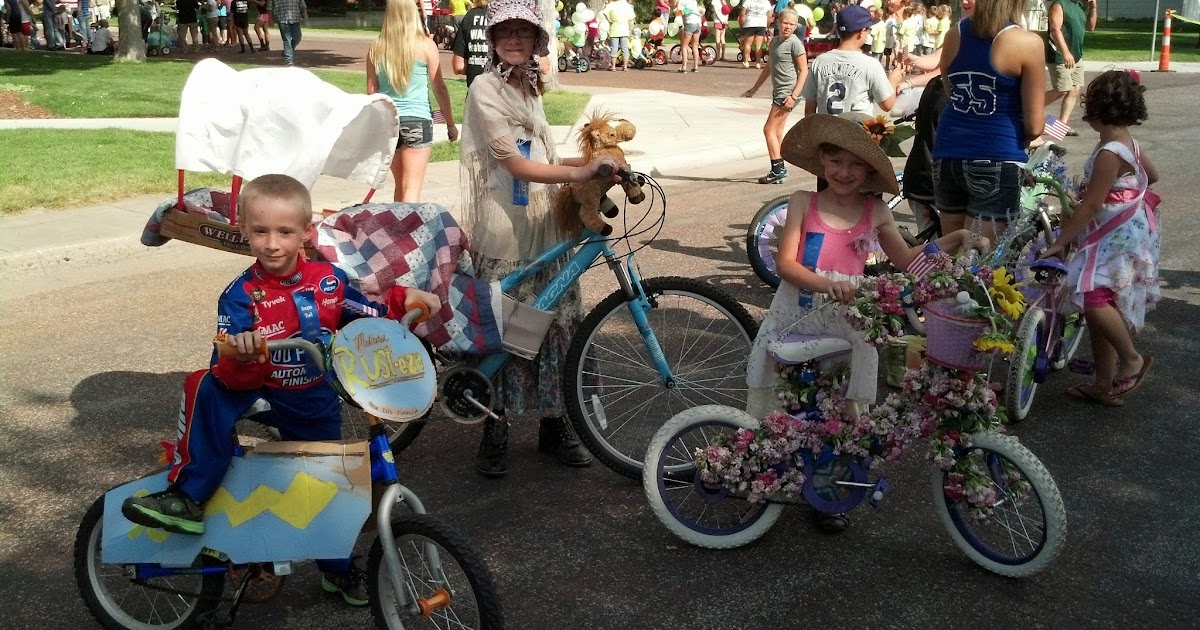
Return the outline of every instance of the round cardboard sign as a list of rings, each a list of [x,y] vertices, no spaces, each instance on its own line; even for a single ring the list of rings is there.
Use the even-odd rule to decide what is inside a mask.
[[[393,421],[409,421],[423,416],[433,403],[436,387],[436,376],[431,359],[418,338],[396,321],[382,318],[363,318],[352,322],[341,329],[331,340],[328,360],[342,390],[365,411],[382,419]]]

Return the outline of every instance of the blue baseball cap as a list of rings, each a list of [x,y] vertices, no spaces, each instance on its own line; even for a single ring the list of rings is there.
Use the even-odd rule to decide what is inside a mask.
[[[857,32],[870,27],[878,21],[876,18],[872,17],[867,9],[859,5],[847,5],[840,10],[836,16],[836,29],[840,37]]]

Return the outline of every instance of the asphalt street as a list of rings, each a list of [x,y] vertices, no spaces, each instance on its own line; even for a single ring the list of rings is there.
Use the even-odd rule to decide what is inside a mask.
[[[598,465],[582,470],[563,469],[535,452],[536,422],[515,422],[507,479],[486,481],[470,470],[479,429],[443,421],[429,426],[399,461],[404,478],[434,515],[455,526],[482,553],[497,581],[510,628],[765,628],[769,627],[954,628],[1189,628],[1200,618],[1200,480],[1192,455],[1200,449],[1197,385],[1200,381],[1200,255],[1193,241],[1200,232],[1200,180],[1194,160],[1200,75],[1148,76],[1151,120],[1134,132],[1162,171],[1163,299],[1136,342],[1159,361],[1143,388],[1120,410],[1068,400],[1061,390],[1085,377],[1058,372],[1039,393],[1029,420],[1010,429],[1052,472],[1067,505],[1069,537],[1063,554],[1045,572],[1020,581],[994,576],[977,567],[953,545],[932,509],[927,466],[918,449],[886,471],[894,489],[880,509],[858,508],[844,536],[820,535],[802,508],[790,508],[768,534],[748,547],[720,552],[692,548],[672,536],[650,513],[641,486]],[[181,378],[207,360],[215,296],[249,260],[178,242],[119,261],[4,278],[0,316],[0,513],[0,628],[93,628],[74,583],[71,549],[80,517],[103,490],[155,468],[159,441],[173,436]],[[669,194],[665,231],[637,256],[643,276],[686,275],[723,287],[761,316],[772,295],[747,265],[743,242],[748,220],[763,201],[813,182],[797,173],[783,187],[754,185],[765,164],[755,161],[656,175]],[[239,627],[331,628],[369,625],[370,616],[321,593],[317,570],[301,566],[278,599],[242,610]],[[616,288],[608,272],[599,268],[584,276],[585,301],[589,307]],[[1070,165],[1078,172],[1095,139],[1093,131],[1068,140]]]

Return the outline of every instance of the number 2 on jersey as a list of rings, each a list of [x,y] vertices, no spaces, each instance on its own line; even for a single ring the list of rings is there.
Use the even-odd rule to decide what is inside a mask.
[[[829,85],[827,89],[826,113],[836,115],[843,113],[845,111],[842,103],[846,96],[846,88],[844,84],[840,82],[834,82]]]

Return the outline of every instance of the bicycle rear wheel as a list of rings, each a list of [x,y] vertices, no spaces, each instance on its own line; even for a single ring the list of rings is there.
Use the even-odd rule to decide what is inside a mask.
[[[758,277],[772,287],[778,287],[780,280],[776,267],[776,257],[778,250],[779,235],[786,220],[790,195],[785,195],[766,202],[754,216],[747,231],[746,248],[748,259],[752,268]]]
[[[564,387],[568,414],[581,440],[598,460],[619,474],[638,480],[648,444],[663,422],[682,410],[703,404],[724,404],[742,409],[746,400],[746,364],[758,326],[742,305],[721,290],[688,278],[662,277],[641,282],[650,306],[644,315],[658,346],[650,349],[634,321],[632,309],[641,307],[619,290],[600,301],[576,331],[565,362]],[[665,384],[654,358],[665,359],[674,381]]]
[[[945,491],[947,471],[934,469],[932,479],[935,509],[956,545],[978,564],[988,570],[1009,577],[1025,577],[1038,572],[1050,564],[1065,544],[1067,530],[1065,506],[1054,480],[1039,460],[1027,449],[1012,437],[986,432],[971,435],[971,446],[958,456],[977,459],[987,472],[991,482],[990,488],[999,499],[991,514],[982,519],[976,519],[967,510],[964,501],[953,500]]]
[[[101,495],[86,512],[76,538],[74,550],[74,569],[77,585],[88,609],[102,626],[111,630],[138,628],[184,629],[198,627],[198,616],[217,607],[224,585],[224,573],[184,574],[154,578],[143,582],[135,581],[126,571],[126,565],[105,564],[101,559],[102,531],[105,496]],[[216,562],[206,556],[201,556],[196,566]]]
[[[714,64],[716,60],[716,48],[710,45],[700,46],[702,64],[706,66]]]
[[[680,45],[676,44],[670,50],[670,62],[674,64],[677,63],[682,63],[683,58],[682,55],[682,49]]]
[[[717,405],[706,405],[682,411],[662,426],[651,441],[646,456],[647,473],[643,475],[643,487],[654,514],[671,532],[688,543],[702,547],[720,549],[739,547],[756,540],[768,531],[778,518],[783,506],[779,504],[751,503],[740,497],[730,495],[723,486],[704,483],[696,472],[695,451],[709,446],[718,437],[741,428],[754,429],[759,425],[753,417],[741,410]]]

